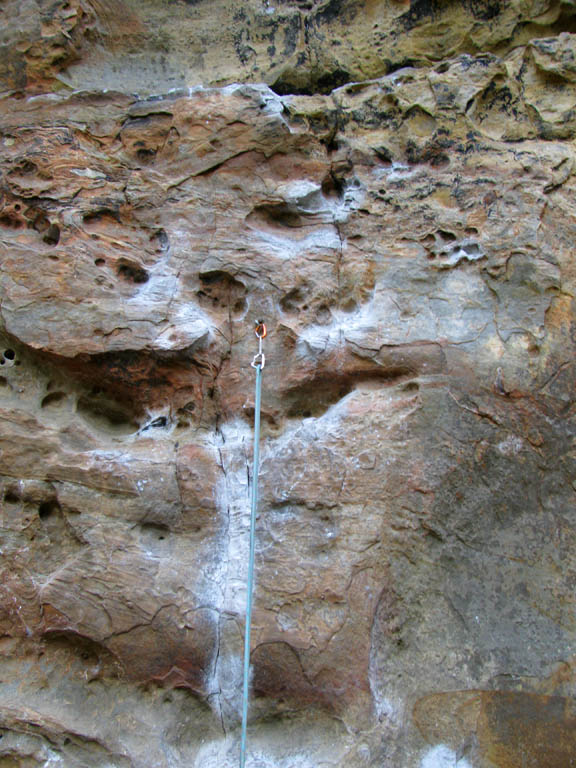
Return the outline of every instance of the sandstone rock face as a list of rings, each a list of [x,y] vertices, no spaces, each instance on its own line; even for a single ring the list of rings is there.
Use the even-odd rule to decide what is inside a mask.
[[[249,766],[388,768],[563,768],[576,764],[576,557],[574,411],[576,12],[572,3],[549,0],[449,3],[394,0],[163,1],[7,0],[2,6],[0,159],[0,481],[2,573],[0,584],[0,766],[217,767],[237,765],[254,409],[254,321],[267,322],[252,668]]]

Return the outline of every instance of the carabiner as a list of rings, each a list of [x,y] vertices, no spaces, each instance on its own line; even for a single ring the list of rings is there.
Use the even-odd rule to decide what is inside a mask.
[[[255,324],[255,334],[258,340],[258,352],[251,363],[252,367],[263,369],[265,365],[265,357],[263,351],[263,340],[267,334],[266,326],[262,320],[257,320]]]
[[[254,369],[259,367],[262,371],[265,366],[265,356],[263,352],[259,352],[253,359],[251,365]]]

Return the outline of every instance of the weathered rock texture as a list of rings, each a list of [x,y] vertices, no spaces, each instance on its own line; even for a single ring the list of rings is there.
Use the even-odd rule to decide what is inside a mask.
[[[253,641],[251,766],[413,768],[565,768],[576,765],[576,458],[574,452],[574,312],[575,268],[576,7],[557,1],[292,0],[194,1],[6,0],[1,4],[0,391],[1,576],[0,591],[0,766],[217,767],[237,765],[253,406],[254,320],[266,319],[261,487]]]

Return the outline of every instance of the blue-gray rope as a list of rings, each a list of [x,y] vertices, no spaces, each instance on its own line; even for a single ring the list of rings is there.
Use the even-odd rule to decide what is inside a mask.
[[[256,371],[253,468],[251,497],[250,536],[247,589],[247,601],[244,648],[243,690],[242,707],[242,723],[240,761],[240,768],[245,768],[249,690],[250,652],[250,645],[255,552],[255,529],[258,500],[259,455],[262,370],[265,364],[265,359],[262,349],[262,341],[266,334],[266,326],[260,321],[256,327],[255,333],[259,341],[259,351],[252,363]]]

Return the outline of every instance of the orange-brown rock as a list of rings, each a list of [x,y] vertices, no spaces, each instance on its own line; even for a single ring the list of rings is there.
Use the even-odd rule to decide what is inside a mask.
[[[574,147],[576,94],[574,12],[569,2],[274,1],[235,3],[29,0],[3,3],[0,112],[0,653],[3,659],[0,689],[0,765],[161,768],[183,764],[204,768],[237,765],[253,440],[255,320],[267,323],[252,650],[251,767],[489,768],[568,766],[575,762],[574,675],[576,540],[574,521]]]
[[[451,746],[455,752],[476,765],[489,767],[494,765],[510,768],[520,765],[564,768],[576,764],[574,749],[576,726],[576,714],[573,698],[539,695],[535,693],[496,690],[478,691],[471,690],[431,695],[418,701],[414,711],[415,720],[426,739],[432,743],[442,742]]]

